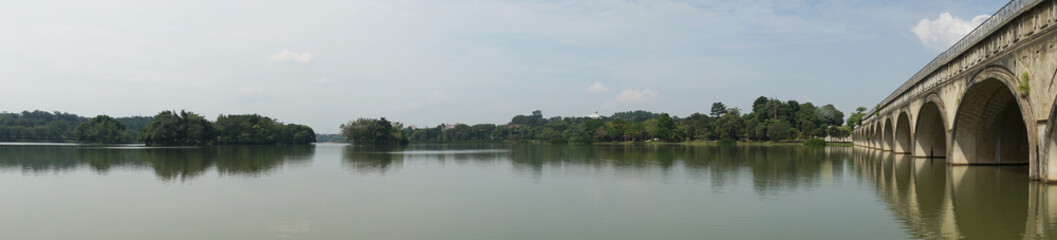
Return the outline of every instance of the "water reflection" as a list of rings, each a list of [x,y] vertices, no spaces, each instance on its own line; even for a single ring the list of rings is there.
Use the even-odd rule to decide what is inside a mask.
[[[593,146],[515,146],[511,148],[510,159],[516,170],[530,173],[534,178],[541,178],[547,169],[561,169],[565,166],[579,166],[598,169],[611,168],[625,173],[632,172],[642,173],[656,171],[664,178],[674,169],[682,169],[693,178],[707,178],[714,188],[721,189],[729,184],[736,184],[742,174],[751,174],[754,188],[758,194],[765,195],[782,191],[795,191],[802,188],[816,187],[820,184],[832,184],[835,178],[843,178],[844,165],[850,152],[848,148],[763,147],[757,146],[735,147],[651,146],[647,145],[597,145]]]
[[[342,164],[345,168],[361,173],[373,173],[384,174],[394,169],[399,169],[402,164],[405,155],[398,153],[406,148],[402,146],[380,146],[376,147],[368,146],[346,146],[342,152],[343,159]]]
[[[392,171],[398,171],[403,165],[404,159],[414,159],[418,161],[428,161],[440,164],[451,162],[458,164],[472,163],[481,164],[491,164],[508,159],[513,145],[503,144],[416,144],[408,146],[347,146],[342,149],[343,160],[342,164],[345,168],[359,173],[376,174],[383,175]]]
[[[1026,166],[948,166],[943,159],[924,159],[861,148],[818,148],[745,146],[727,147],[695,146],[471,144],[467,145],[414,145],[403,147],[379,147],[345,146],[317,150],[314,146],[233,146],[206,148],[170,148],[124,149],[59,146],[0,146],[0,170],[36,174],[63,174],[83,171],[103,175],[126,169],[151,173],[162,181],[189,181],[215,172],[221,176],[258,177],[318,161],[317,171],[333,170],[347,174],[324,174],[319,185],[338,184],[368,188],[372,191],[389,190],[388,186],[428,185],[421,180],[446,181],[439,187],[424,187],[431,196],[450,197],[454,200],[436,208],[423,206],[422,211],[463,206],[459,211],[504,212],[509,215],[561,212],[549,209],[562,208],[576,216],[539,215],[540,219],[551,219],[605,216],[609,219],[631,219],[623,215],[676,219],[656,228],[681,226],[673,222],[688,223],[694,229],[729,229],[736,225],[778,227],[798,222],[817,223],[852,214],[826,212],[844,208],[874,208],[875,216],[849,216],[864,221],[867,229],[884,228],[869,224],[897,222],[902,229],[890,226],[891,230],[916,239],[1054,239],[1057,231],[1057,187],[1028,181]],[[356,185],[363,183],[342,178],[359,174],[393,175],[376,177],[378,184]],[[517,212],[509,203],[528,204],[556,202],[561,204],[535,206],[532,212]],[[861,200],[815,208],[811,203],[844,198]],[[474,192],[475,188],[508,187],[526,192]],[[647,195],[627,194],[625,187],[651,188]],[[685,206],[697,203],[693,208],[645,208],[644,202],[667,206]],[[378,203],[410,198],[373,195]],[[575,197],[583,194],[589,188],[590,201],[581,202]],[[796,217],[767,222],[766,218],[779,215]],[[438,171],[460,170],[455,175],[440,175]],[[504,216],[480,221],[513,220]],[[363,199],[365,194],[352,194],[349,199]],[[393,177],[414,172],[414,178]],[[649,221],[632,221],[628,227]],[[334,166],[340,155],[341,168]],[[729,231],[741,234],[746,228]],[[523,181],[519,178],[551,181]],[[332,190],[321,186],[321,193]],[[474,185],[483,181],[495,184]],[[793,232],[799,229],[776,229]],[[581,223],[597,219],[580,219]],[[317,195],[302,195],[314,199]]]
[[[854,153],[857,165],[855,169],[862,178],[873,183],[879,196],[889,207],[897,218],[915,239],[1053,239],[1057,229],[1053,223],[1057,213],[1057,199],[1048,196],[1057,194],[1053,186],[1028,181],[1027,166],[948,166],[944,159],[924,159],[878,151],[857,148]]]
[[[316,148],[312,146],[223,146],[216,149],[217,160],[215,164],[219,173],[223,175],[232,175],[255,176],[270,174],[279,169],[285,165],[296,165],[300,166],[307,165],[310,161]]]
[[[747,146],[720,148],[716,147],[624,145],[498,145],[469,146],[412,146],[405,148],[386,148],[346,147],[343,153],[345,166],[357,172],[385,174],[412,162],[444,163],[448,161],[509,164],[516,173],[533,178],[561,177],[573,174],[620,174],[622,178],[639,177],[653,181],[664,181],[674,174],[684,174],[688,177],[706,180],[714,191],[745,185],[738,180],[750,180],[753,193],[762,198],[781,198],[786,193],[835,187],[839,184],[857,184],[873,191],[878,200],[885,205],[911,238],[924,239],[1052,239],[1057,228],[1057,189],[1053,186],[1028,181],[1026,166],[948,166],[944,159],[914,158],[908,155],[856,148],[819,148]]]
[[[45,146],[2,146],[0,150],[0,170],[21,170],[22,172],[38,174],[53,172],[57,173],[72,171],[85,166],[99,174],[106,174],[115,168],[128,169],[150,168],[161,181],[187,181],[202,175],[214,167],[220,175],[260,176],[269,174],[288,164],[308,164],[315,150],[314,146],[226,146],[203,148],[115,148],[93,147]]]
[[[406,161],[425,162],[442,165],[447,163],[502,164],[511,164],[514,171],[520,175],[540,179],[549,171],[559,174],[563,171],[574,171],[587,170],[586,174],[607,169],[623,175],[665,179],[677,169],[690,177],[707,180],[715,188],[721,189],[728,185],[737,184],[742,175],[750,176],[756,193],[766,195],[832,185],[844,179],[844,172],[851,157],[851,148],[764,147],[758,146],[732,147],[656,146],[648,145],[544,145],[522,144],[467,144],[463,145],[414,145],[403,147],[346,146],[343,150],[343,167],[358,173],[385,174],[397,171],[403,167]]]

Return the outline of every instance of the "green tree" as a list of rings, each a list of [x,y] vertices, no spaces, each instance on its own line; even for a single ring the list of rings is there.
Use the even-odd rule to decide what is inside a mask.
[[[272,119],[267,117],[263,117],[257,114],[247,114],[243,115],[219,115],[215,124],[218,133],[217,142],[220,144],[273,144],[277,143],[279,139],[282,139],[283,130],[283,126]]]
[[[717,118],[722,116],[728,112],[727,107],[721,102],[714,102],[711,108],[711,112],[710,112],[712,117]]]
[[[799,105],[799,109],[796,111],[793,126],[798,127],[803,138],[808,138],[818,136],[818,130],[821,120],[820,114],[818,114],[818,110],[812,103],[809,102]]]
[[[772,140],[784,140],[792,138],[794,136],[793,132],[796,130],[791,127],[789,122],[779,120],[775,119],[770,119],[772,120],[768,120],[768,124],[766,129],[767,137]]]
[[[818,114],[821,115],[822,120],[822,124],[834,126],[839,126],[843,125],[844,121],[844,113],[840,111],[834,106],[831,104],[827,104],[818,109]]]
[[[350,143],[364,145],[403,145],[409,142],[400,129],[402,128],[398,122],[396,127],[384,117],[379,119],[360,118],[355,121],[351,121],[340,126],[342,135],[344,135]]]
[[[515,125],[538,126],[544,125],[547,121],[543,118],[541,110],[536,110],[531,113],[533,114],[528,116],[522,115],[518,115],[512,118],[510,124]]]
[[[632,122],[627,124],[624,132],[625,138],[631,141],[635,141],[639,139],[645,140],[646,131],[644,126],[642,122]]]
[[[651,119],[659,117],[659,114],[651,112],[640,110],[635,111],[621,112],[616,112],[609,118],[614,119],[619,119],[623,120],[627,122],[642,122]]]
[[[695,113],[684,119],[680,122],[686,126],[687,132],[686,131],[687,136],[692,140],[705,140],[710,139],[711,133],[710,129],[715,118],[712,118],[707,115],[698,113]]]
[[[854,129],[854,127],[861,124],[862,118],[865,114],[865,111],[868,109],[864,107],[859,106],[861,107],[856,108],[856,112],[850,115],[847,120],[847,125],[852,128]]]
[[[673,132],[675,129],[675,123],[673,119],[666,113],[662,113],[659,119],[657,119],[656,130],[654,136],[664,141],[669,141],[674,140],[673,136]]]
[[[304,125],[296,124],[286,124],[284,131],[284,139],[281,143],[288,144],[310,144],[316,142],[316,135],[312,128]]]
[[[728,112],[716,120],[714,123],[713,131],[716,137],[720,139],[731,139],[736,140],[740,139],[744,123],[743,119],[739,112],[736,108],[730,108]]]
[[[149,146],[154,145],[211,145],[216,138],[216,132],[212,123],[201,116],[190,112],[182,111],[178,114],[171,111],[164,111],[154,116],[154,120],[142,129],[137,138]]]
[[[126,131],[126,127],[115,119],[106,115],[100,115],[91,119],[87,122],[81,124],[75,129],[73,134],[76,141],[80,143],[102,143],[107,144],[120,143],[124,143],[130,140]]]

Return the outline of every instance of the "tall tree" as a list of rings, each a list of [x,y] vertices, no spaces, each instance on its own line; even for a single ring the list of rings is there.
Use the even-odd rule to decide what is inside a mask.
[[[717,118],[722,116],[728,112],[727,107],[721,102],[714,102],[711,107],[711,112],[710,112],[713,118]]]
[[[843,125],[844,121],[844,113],[840,111],[834,106],[831,104],[827,104],[818,109],[820,115],[824,124],[835,126],[839,126]]]
[[[730,139],[737,140],[741,138],[741,134],[744,124],[743,119],[736,108],[732,108],[725,114],[717,119],[714,124],[713,130],[718,139]]]
[[[673,119],[666,113],[662,113],[660,118],[658,118],[656,130],[655,137],[660,139],[664,141],[669,141],[674,140],[672,134],[675,129],[675,123]]]

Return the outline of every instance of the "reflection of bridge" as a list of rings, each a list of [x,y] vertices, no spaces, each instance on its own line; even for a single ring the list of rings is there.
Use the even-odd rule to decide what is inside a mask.
[[[1024,172],[1018,172],[1017,168],[977,168],[965,166],[948,166],[939,159],[933,160],[915,159],[908,155],[868,149],[855,149],[854,154],[854,171],[867,181],[872,182],[880,198],[904,226],[913,239],[1054,239],[1057,233],[1057,201],[1054,197],[1057,185],[1052,185],[1025,181]]]
[[[937,57],[886,98],[864,118],[863,123],[853,131],[854,143],[859,146],[921,157],[946,157],[949,164],[1030,164],[1028,178],[1049,182],[1057,181],[1057,134],[1054,130],[1055,106],[1057,67],[1057,1],[1027,0],[1014,0],[948,50]]]

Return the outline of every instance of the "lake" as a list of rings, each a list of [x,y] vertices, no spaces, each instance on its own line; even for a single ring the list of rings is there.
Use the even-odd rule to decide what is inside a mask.
[[[0,238],[5,239],[939,239],[1053,239],[1057,233],[1057,187],[1028,181],[1026,167],[948,166],[943,159],[923,159],[852,147],[805,148],[797,146],[749,146],[727,147],[664,145],[580,145],[489,144],[413,145],[396,149],[324,144],[309,146],[229,146],[198,148],[149,148],[133,146],[89,146],[0,144],[0,214]]]

